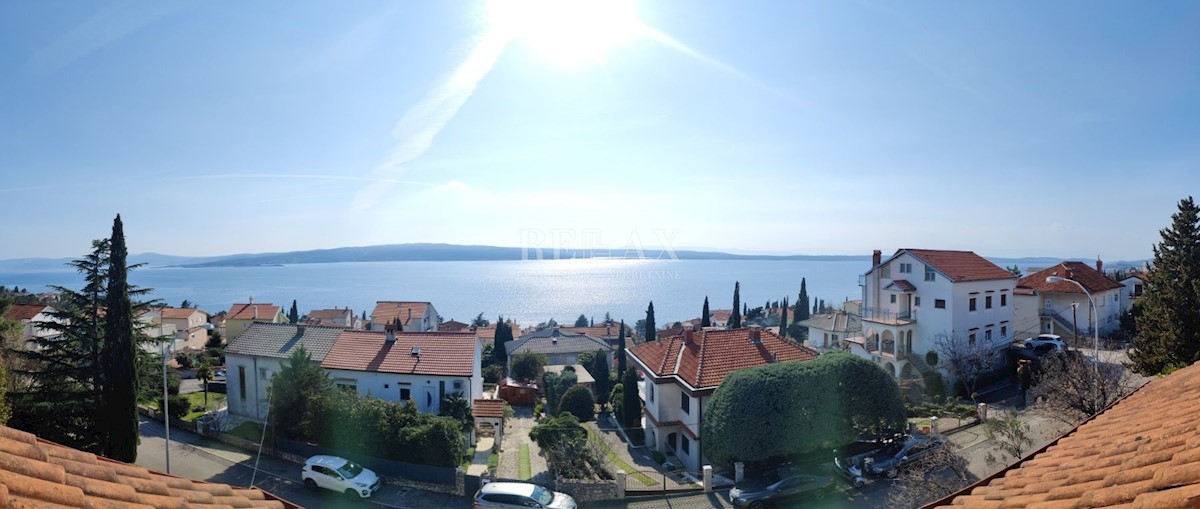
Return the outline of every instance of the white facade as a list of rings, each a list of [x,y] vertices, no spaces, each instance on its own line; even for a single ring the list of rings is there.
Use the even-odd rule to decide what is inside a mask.
[[[1091,305],[1087,295],[1080,293],[1038,292],[1031,295],[1018,295],[1014,312],[1014,320],[1018,324],[1017,339],[1022,339],[1040,334],[1055,334],[1065,337],[1071,337],[1075,329],[1082,338],[1092,336],[1094,324]],[[1107,336],[1119,328],[1120,315],[1125,309],[1121,297],[1125,287],[1093,293],[1100,337]]]
[[[686,389],[675,378],[660,378],[656,380],[652,373],[641,370],[645,380],[641,394],[645,407],[646,416],[642,421],[647,445],[658,451],[670,452],[683,464],[679,466],[691,471],[699,471],[705,462],[699,439],[702,415],[712,391],[693,391]]]
[[[1133,302],[1144,294],[1147,285],[1145,280],[1137,276],[1129,276],[1119,282],[1125,287],[1121,294],[1121,306],[1122,312],[1128,311],[1132,308]]]
[[[268,394],[272,376],[280,371],[282,359],[234,354],[226,354],[227,401],[230,413],[262,421],[266,419],[269,406]]]
[[[953,281],[945,274],[907,251],[902,252],[883,262],[863,277],[862,325],[863,335],[860,349],[852,347],[851,351],[882,366],[895,377],[919,375],[914,362],[921,362],[927,352],[936,349],[936,339],[942,335],[983,342],[994,349],[1007,346],[1013,339],[1014,302],[1013,293],[1017,278]]]

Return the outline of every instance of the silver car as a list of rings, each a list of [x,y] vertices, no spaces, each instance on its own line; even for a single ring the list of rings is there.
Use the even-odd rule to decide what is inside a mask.
[[[310,489],[322,488],[349,495],[356,495],[362,498],[369,498],[381,487],[381,480],[374,472],[346,459],[334,456],[324,455],[318,455],[309,458],[302,468],[301,477],[306,487]]]
[[[575,509],[577,505],[573,498],[563,493],[555,492],[534,484],[517,482],[493,482],[485,485],[476,493],[472,503],[474,507],[515,508]]]

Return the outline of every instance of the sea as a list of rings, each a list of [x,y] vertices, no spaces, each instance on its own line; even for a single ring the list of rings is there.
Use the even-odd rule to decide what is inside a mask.
[[[468,322],[481,312],[491,321],[502,315],[524,326],[552,319],[566,326],[582,314],[598,322],[607,314],[631,324],[644,316],[651,300],[659,326],[699,317],[706,296],[712,309],[731,309],[735,283],[740,283],[740,300],[752,308],[786,298],[793,304],[805,279],[810,299],[824,299],[828,305],[839,305],[845,300],[862,298],[857,276],[869,270],[869,261],[821,260],[645,260],[575,259],[569,260],[461,261],[423,261],[312,263],[276,266],[187,268],[179,267],[143,267],[130,272],[131,283],[153,290],[151,296],[175,307],[185,300],[211,313],[229,309],[232,303],[253,301],[281,305],[285,311],[295,299],[302,314],[313,309],[348,307],[358,314],[371,311],[378,300],[429,301],[444,319]],[[42,292],[52,284],[77,289],[83,285],[81,276],[65,265],[61,270],[0,271],[0,285]]]

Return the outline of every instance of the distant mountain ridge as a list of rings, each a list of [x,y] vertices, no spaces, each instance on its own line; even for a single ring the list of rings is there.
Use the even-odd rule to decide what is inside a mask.
[[[130,255],[130,263],[144,263],[151,266],[196,268],[215,267],[247,267],[318,263],[409,261],[496,261],[604,258],[665,260],[669,259],[692,260],[859,261],[869,263],[870,255],[778,255],[736,254],[716,251],[686,250],[667,251],[660,248],[596,250],[568,250],[429,243],[412,243],[283,252],[244,254],[209,257],[192,257],[147,253]],[[0,261],[0,270],[17,271],[55,270],[64,268],[70,259],[25,258]],[[987,258],[1000,266],[1049,266],[1065,260],[1088,260],[1084,258],[1028,257],[1018,258]],[[1146,260],[1105,262],[1109,268],[1142,266]]]

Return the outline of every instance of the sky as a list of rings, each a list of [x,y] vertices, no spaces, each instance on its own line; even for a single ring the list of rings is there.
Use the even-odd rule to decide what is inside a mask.
[[[861,254],[907,247],[972,250],[988,256],[1100,257],[1115,261],[1147,258],[1180,199],[1200,192],[1200,4],[1192,2],[809,2],[500,0],[471,2],[3,2],[0,9],[0,193],[5,213],[0,259],[80,256],[122,215],[130,251],[198,256],[415,242],[548,247],[616,247],[635,244],[779,254]]]

